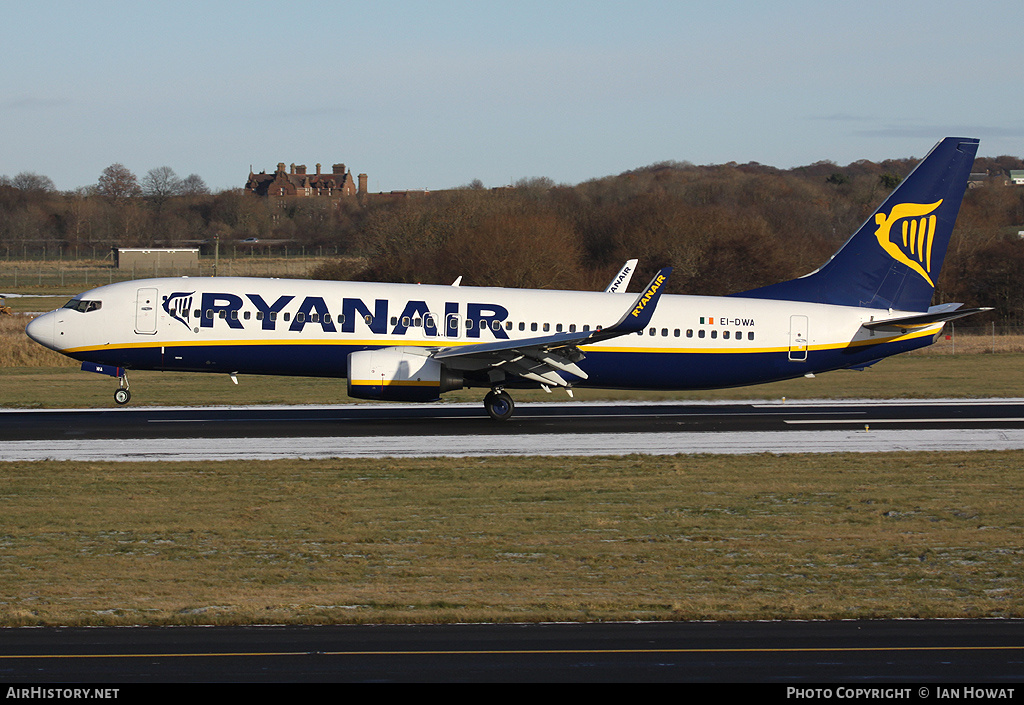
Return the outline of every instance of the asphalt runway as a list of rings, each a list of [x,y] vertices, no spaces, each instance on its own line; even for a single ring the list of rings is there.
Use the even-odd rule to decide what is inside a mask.
[[[941,699],[936,683],[959,683],[977,687],[1015,689],[1017,699],[1024,690],[1013,685],[1024,680],[1024,620],[878,621],[823,622],[712,622],[577,624],[431,625],[9,629],[0,630],[0,683],[90,683],[431,682],[678,682],[775,684],[778,696],[787,697],[786,689],[798,684],[831,684],[836,699]],[[900,693],[881,698],[857,690],[899,687]]]
[[[869,699],[854,688],[913,688],[909,698],[938,698],[938,682],[1009,687],[1024,680],[1024,620],[899,621],[509,625],[425,625],[10,629],[0,630],[0,682],[24,684],[59,683],[140,684],[166,683],[353,682],[691,682],[768,684],[768,693],[788,698],[787,688],[800,684],[833,684],[850,689],[843,698]],[[1024,447],[1024,400],[802,403],[761,402],[701,404],[522,404],[511,422],[492,423],[477,405],[282,407],[0,411],[0,460],[53,458],[155,459],[409,455],[560,454],[583,452],[789,452],[935,448]]]
[[[0,460],[163,460],[510,455],[582,455],[643,453],[870,452],[902,450],[999,450],[1024,448],[1024,399],[982,400],[806,402],[764,402],[604,404],[570,402],[520,405],[511,421],[493,422],[477,404],[291,406],[273,407],[175,408],[132,407],[92,410],[12,410],[0,412]]]

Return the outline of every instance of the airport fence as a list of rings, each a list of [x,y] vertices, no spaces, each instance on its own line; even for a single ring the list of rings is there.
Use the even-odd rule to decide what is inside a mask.
[[[203,256],[194,267],[149,265],[118,268],[111,261],[95,260],[24,260],[0,262],[0,293],[50,293],[59,294],[82,291],[109,283],[157,277],[202,276],[239,276],[304,277],[325,259],[317,256],[299,256],[281,257],[271,256],[207,257]]]

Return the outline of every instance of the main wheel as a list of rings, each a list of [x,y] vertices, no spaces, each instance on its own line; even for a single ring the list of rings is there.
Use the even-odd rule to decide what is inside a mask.
[[[486,409],[491,418],[499,421],[508,419],[512,416],[514,409],[514,403],[512,398],[506,391],[491,391],[485,396],[484,403]]]
[[[114,394],[114,399],[117,404],[122,405],[127,404],[131,398],[131,394],[129,390],[125,389],[117,389]]]

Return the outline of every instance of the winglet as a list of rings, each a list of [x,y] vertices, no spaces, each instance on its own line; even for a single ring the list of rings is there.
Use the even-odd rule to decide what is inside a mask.
[[[632,333],[644,329],[650,321],[664,288],[665,283],[672,271],[672,267],[665,267],[655,276],[626,313],[615,325],[605,331],[620,334]]]
[[[628,285],[638,263],[638,259],[630,259],[623,266],[605,289],[605,293],[626,293]]]

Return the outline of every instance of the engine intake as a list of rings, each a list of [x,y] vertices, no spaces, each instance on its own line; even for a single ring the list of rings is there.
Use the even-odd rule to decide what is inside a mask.
[[[350,353],[348,357],[348,395],[355,398],[390,401],[433,401],[438,399],[442,393],[462,388],[464,384],[463,376],[449,369],[433,358],[424,349],[412,347],[391,347]]]

